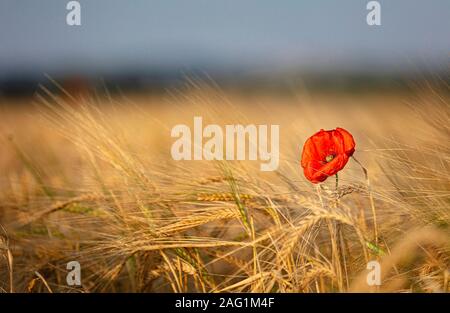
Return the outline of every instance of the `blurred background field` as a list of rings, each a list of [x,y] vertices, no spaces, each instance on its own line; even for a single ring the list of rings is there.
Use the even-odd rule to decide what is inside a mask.
[[[425,88],[419,93],[373,94],[311,93],[304,90],[283,95],[231,93],[190,82],[185,90],[156,96],[143,94],[109,98],[86,97],[73,99],[42,91],[35,107],[3,106],[1,113],[1,219],[10,256],[5,252],[5,265],[10,261],[12,273],[7,266],[2,267],[2,289],[35,292],[64,292],[121,291],[154,292],[167,291],[330,292],[359,290],[448,292],[449,232],[448,95]],[[192,124],[193,116],[204,116],[204,123],[280,124],[280,168],[274,172],[259,172],[259,162],[172,161],[170,154],[170,128],[179,123]],[[331,179],[317,188],[304,178],[299,164],[302,143],[319,128],[327,128],[344,127],[354,134],[357,144],[355,156],[369,171],[370,185],[358,164],[352,160],[340,174],[338,190]],[[83,287],[72,288],[65,284],[65,263],[75,259],[83,265]],[[382,265],[383,284],[375,289],[365,283],[365,267],[369,260],[378,260]],[[8,273],[13,275],[13,284],[9,284]]]

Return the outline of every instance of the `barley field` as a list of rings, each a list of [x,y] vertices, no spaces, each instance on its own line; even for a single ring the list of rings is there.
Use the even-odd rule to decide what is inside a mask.
[[[450,102],[448,91],[424,85],[408,92],[352,93],[314,92],[300,88],[284,93],[244,93],[222,90],[216,86],[191,82],[187,86],[160,94],[111,95],[107,93],[78,96],[42,90],[32,99],[1,101],[0,109],[0,292],[297,292],[304,293],[345,292],[450,292]],[[194,116],[202,116],[205,124],[280,124],[280,163],[277,171],[261,172],[258,161],[174,161],[170,155],[172,127],[177,124],[191,125]],[[332,176],[322,184],[313,184],[306,180],[300,165],[302,147],[307,138],[320,129],[331,129],[342,127],[352,132],[356,142],[355,156],[339,174],[338,186]],[[81,287],[66,284],[69,261],[78,261],[81,267]],[[381,284],[371,286],[367,282],[370,261],[380,262]]]

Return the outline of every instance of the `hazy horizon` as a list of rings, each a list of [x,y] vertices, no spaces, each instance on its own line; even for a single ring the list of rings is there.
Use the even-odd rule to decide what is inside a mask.
[[[56,75],[71,73],[97,75],[153,70],[174,71],[190,69],[226,71],[237,70],[260,71],[278,71],[297,69],[308,71],[360,71],[367,72],[388,71],[399,72],[413,70],[423,66],[433,70],[440,69],[448,64],[450,48],[450,1],[423,1],[415,0],[381,1],[382,26],[367,26],[366,21],[366,0],[301,2],[292,0],[282,2],[249,0],[245,1],[167,0],[148,1],[136,0],[131,3],[118,0],[81,1],[81,26],[66,26],[66,1],[51,0],[33,1],[4,0],[0,4],[0,77],[19,73]]]

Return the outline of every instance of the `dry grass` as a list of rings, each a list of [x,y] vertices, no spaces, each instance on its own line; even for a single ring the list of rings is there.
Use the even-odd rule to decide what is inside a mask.
[[[300,91],[288,96],[224,94],[213,88],[199,87],[194,83],[189,90],[156,97],[72,99],[42,92],[37,109],[4,107],[0,111],[0,223],[4,228],[0,249],[0,287],[2,291],[57,292],[129,291],[134,292],[339,292],[369,290],[374,291],[449,292],[450,228],[450,108],[448,98],[429,89],[414,95],[318,95]],[[262,173],[255,162],[172,161],[170,157],[170,129],[177,123],[191,124],[194,115],[203,115],[204,124],[279,124],[281,131],[281,164],[277,172]],[[339,189],[335,191],[333,178],[318,187],[305,180],[299,166],[301,146],[307,137],[320,128],[330,129],[337,126],[343,127],[354,133],[357,143],[356,157],[368,170],[369,185],[360,166],[353,159],[340,175]],[[375,288],[365,284],[366,265],[369,260],[379,260],[382,268],[382,285]],[[78,260],[82,268],[82,288],[66,286],[66,262]]]

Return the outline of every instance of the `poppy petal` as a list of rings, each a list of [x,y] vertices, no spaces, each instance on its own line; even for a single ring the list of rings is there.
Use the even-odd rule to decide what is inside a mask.
[[[340,133],[343,139],[343,144],[345,153],[350,157],[351,156],[352,156],[355,150],[355,142],[353,136],[346,130],[342,128],[336,128],[336,131]]]
[[[308,138],[303,147],[302,153],[301,164],[304,170],[304,174],[307,179],[314,183],[319,183],[334,175],[345,167],[349,158],[355,152],[355,142],[352,135],[349,132],[342,128],[337,128],[334,130],[330,130],[326,131],[322,129],[309,138]]]

